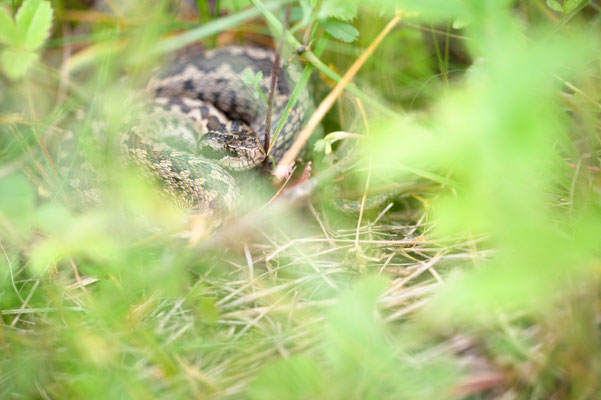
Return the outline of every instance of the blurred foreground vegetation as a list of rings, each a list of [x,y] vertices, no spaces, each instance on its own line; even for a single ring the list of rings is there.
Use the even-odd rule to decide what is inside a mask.
[[[0,1],[0,377],[0,399],[174,399],[205,398],[303,399],[601,399],[601,355],[599,279],[601,268],[600,47],[601,3],[596,0],[445,0],[155,1],[28,0]],[[323,180],[309,200],[263,207],[276,192],[267,174],[255,177],[258,212],[236,218],[219,231],[188,242],[180,238],[182,213],[134,174],[115,167],[117,156],[111,145],[130,109],[130,94],[142,89],[155,68],[193,46],[211,48],[233,43],[281,47],[284,60],[304,66],[317,105],[391,20],[399,19],[320,123],[327,138],[308,148],[314,162],[309,180],[331,173],[335,158],[347,148],[360,154],[358,166]],[[74,149],[61,149],[61,141],[71,130],[79,139],[77,151],[85,153],[108,178],[102,188],[109,196],[101,207],[81,207],[68,191],[68,178],[79,175]],[[359,199],[388,193],[385,203],[359,214],[345,215],[331,205],[334,184]],[[109,135],[103,147],[91,137],[98,123]],[[57,154],[66,150],[67,169]],[[300,44],[313,50],[295,55]]]

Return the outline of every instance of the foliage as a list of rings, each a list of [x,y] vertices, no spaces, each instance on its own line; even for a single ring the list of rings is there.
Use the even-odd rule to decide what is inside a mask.
[[[368,2],[333,0],[161,1],[149,9],[147,1],[106,2],[93,8],[81,2],[26,0],[21,4],[0,1],[1,78],[0,83],[0,349],[0,398],[59,398],[444,399],[448,398],[593,399],[601,392],[599,317],[601,142],[599,138],[599,36],[601,8],[595,1],[515,0],[376,0]],[[119,134],[140,105],[141,90],[157,68],[188,45],[211,47],[237,42],[282,45],[282,61],[303,67],[289,110],[307,84],[318,105],[393,18],[401,21],[385,38],[322,120],[323,138],[305,146],[304,159],[313,158],[312,171],[299,159],[298,172],[275,199],[281,183],[262,173],[240,177],[252,190],[243,198],[249,207],[213,233],[202,219],[190,218],[120,160]],[[100,206],[83,205],[73,182],[85,193],[91,170],[105,178],[92,184],[103,196]],[[356,200],[363,212],[348,215],[332,204],[341,198]],[[266,101],[258,84],[263,76],[245,75],[246,82]],[[313,191],[310,201],[293,197]]]
[[[41,0],[26,0],[22,4],[13,20],[5,10],[0,8],[0,42],[8,46],[7,48],[3,50],[0,56],[2,67],[5,73],[9,78],[14,79],[22,77],[36,60],[38,56],[36,52],[43,44],[50,34],[50,29],[52,21],[52,9],[49,2]]]

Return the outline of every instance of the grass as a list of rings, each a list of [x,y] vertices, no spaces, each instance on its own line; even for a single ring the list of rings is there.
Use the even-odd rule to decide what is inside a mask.
[[[553,11],[543,1],[379,0],[367,7],[363,2],[309,1],[216,1],[220,14],[210,13],[215,2],[195,1],[186,13],[184,3],[163,1],[151,9],[143,1],[111,2],[99,9],[56,0],[51,35],[24,78],[0,81],[0,399],[61,398],[440,399],[596,399],[601,391],[599,308],[600,236],[599,43],[600,6],[597,1],[559,2],[566,12]],[[329,156],[300,137],[296,149],[304,148],[314,161],[310,173],[301,161],[290,181],[259,173],[252,180],[247,210],[210,235],[201,219],[182,227],[185,215],[132,172],[121,167],[113,145],[136,102],[134,95],[172,54],[200,41],[207,48],[235,42],[283,45],[282,58],[303,65],[317,108],[304,132],[314,135],[342,131]],[[70,130],[81,139],[76,146],[106,177],[101,187],[107,195],[101,207],[81,207],[66,183],[68,177],[86,178],[73,148],[61,148]],[[323,27],[329,17],[354,26],[360,35],[345,43],[329,36]],[[332,206],[336,186],[358,201],[361,212],[346,215]],[[338,158],[350,148],[358,156],[350,169]],[[11,15],[21,2],[3,1],[0,6]],[[374,210],[368,207],[374,195],[389,194]],[[92,139],[99,128],[107,133],[105,144]],[[181,231],[191,232],[192,240],[180,239]],[[312,43],[301,55],[295,49]],[[290,22],[283,21],[290,5]]]

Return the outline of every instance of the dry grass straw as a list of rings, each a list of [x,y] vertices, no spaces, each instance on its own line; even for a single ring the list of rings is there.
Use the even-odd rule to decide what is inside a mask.
[[[351,81],[360,69],[373,53],[382,41],[388,34],[401,20],[401,14],[397,13],[380,33],[370,44],[357,60],[351,66],[325,99],[319,105],[301,132],[300,132],[292,145],[284,155],[277,165],[274,175],[280,180],[284,178],[289,171],[290,167],[294,162],[307,141],[315,129],[322,120],[327,112],[334,104],[344,89]]]

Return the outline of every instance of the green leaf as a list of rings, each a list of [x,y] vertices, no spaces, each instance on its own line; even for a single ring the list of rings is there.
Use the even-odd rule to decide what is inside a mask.
[[[7,48],[2,53],[0,57],[0,61],[3,70],[6,76],[11,79],[17,79],[23,76],[29,68],[36,60],[38,56],[36,53],[28,50],[22,49]]]
[[[359,34],[357,30],[353,25],[331,18],[320,22],[321,26],[325,29],[325,31],[335,38],[345,42],[351,42],[355,40]]]
[[[580,6],[583,1],[581,0],[565,0],[564,3],[564,12],[566,13],[570,13],[574,11]]]
[[[562,4],[561,6],[557,0],[547,0],[546,3],[548,7],[555,11],[564,13],[563,12],[564,10]]]
[[[314,147],[314,151],[318,153],[323,152],[327,155],[332,152],[332,145],[336,142],[348,138],[352,138],[357,139],[361,137],[359,135],[342,131],[336,131],[328,134],[322,139],[315,142]]]
[[[251,399],[259,399],[263,400],[278,399],[312,399],[325,398],[324,393],[328,387],[328,383],[323,374],[323,368],[312,359],[306,356],[301,355],[278,361],[266,367],[258,374],[256,379],[252,383],[249,389],[249,394]]]
[[[16,18],[17,32],[23,48],[30,50],[35,50],[39,48],[49,36],[53,14],[51,6],[49,2],[42,0],[26,0],[17,13]]]
[[[16,28],[14,22],[12,18],[4,9],[0,8],[0,42],[9,45],[16,45],[18,38]]]
[[[243,71],[242,75],[242,79],[244,83],[248,85],[253,87],[255,91],[253,94],[254,98],[257,99],[262,98],[267,104],[268,98],[263,92],[260,87],[260,83],[261,83],[263,79],[263,75],[262,71],[258,71],[255,76],[248,68]]]
[[[455,29],[462,29],[469,25],[469,22],[461,18],[456,18],[452,23],[452,28]]]
[[[320,19],[328,17],[332,17],[344,20],[351,20],[356,17],[357,13],[357,8],[358,0],[324,0],[319,11],[319,15]],[[317,2],[313,0],[312,2],[314,6]]]
[[[258,71],[255,76],[250,69],[246,68],[242,73],[242,79],[245,84],[252,86],[256,88],[262,80],[263,79],[263,75],[262,71]]]
[[[35,197],[34,191],[29,181],[23,175],[10,175],[0,180],[0,213],[2,217],[9,221],[17,227],[25,228],[29,226],[31,222],[33,212]]]

